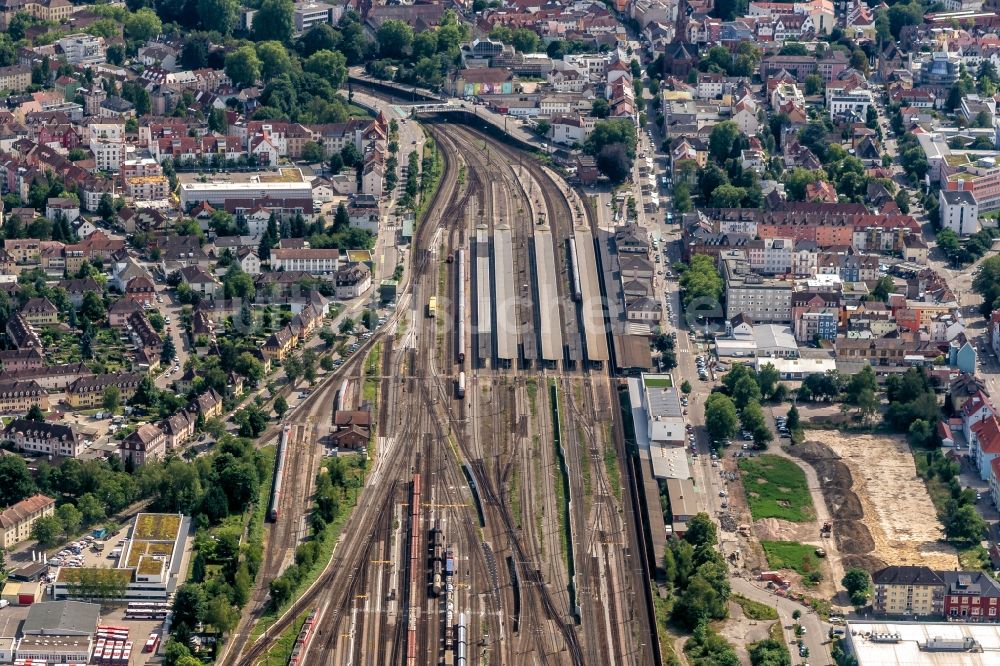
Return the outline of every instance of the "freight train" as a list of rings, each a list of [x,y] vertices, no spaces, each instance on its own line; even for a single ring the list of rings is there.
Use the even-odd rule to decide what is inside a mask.
[[[412,478],[409,523],[410,527],[409,576],[408,592],[409,596],[408,607],[407,651],[406,666],[416,666],[418,657],[417,652],[417,641],[416,618],[419,613],[419,601],[417,592],[418,578],[424,570],[421,545],[421,475],[417,472]]]
[[[432,582],[431,583],[431,596],[437,597],[441,594],[444,588],[443,569],[443,534],[438,524],[430,533],[430,553]]]

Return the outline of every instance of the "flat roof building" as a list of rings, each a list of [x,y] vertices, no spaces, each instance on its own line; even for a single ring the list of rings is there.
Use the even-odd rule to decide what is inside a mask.
[[[872,623],[852,623],[847,624],[845,640],[847,651],[857,659],[858,666],[991,666],[1000,662],[1000,626],[993,624],[898,622]]]
[[[791,305],[793,286],[792,281],[765,278],[753,272],[743,251],[729,251],[720,256],[721,272],[725,283],[726,303],[725,317],[730,320],[740,314],[748,315],[753,321],[760,323],[787,323],[791,321]]]
[[[60,568],[53,588],[53,596],[58,599],[86,596],[100,597],[104,593],[103,586],[98,589],[92,589],[91,578],[116,579],[116,584],[110,588],[122,590],[118,598],[128,601],[157,601],[166,600],[183,580],[181,567],[186,540],[190,529],[190,518],[179,514],[140,513],[136,517],[126,546],[119,556],[114,568]]]
[[[206,183],[194,182],[180,184],[180,195],[181,203],[185,208],[205,201],[214,207],[225,207],[226,202],[232,200],[252,200],[268,198],[279,200],[312,200],[312,184],[304,181],[293,182],[283,181],[276,182],[257,181],[248,182],[210,182]]]

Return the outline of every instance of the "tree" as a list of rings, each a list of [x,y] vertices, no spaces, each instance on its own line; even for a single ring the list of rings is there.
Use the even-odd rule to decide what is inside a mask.
[[[860,392],[857,401],[858,409],[863,421],[866,421],[878,412],[879,404],[879,400],[875,392],[871,389],[866,388]]]
[[[350,317],[345,317],[339,326],[339,330],[341,334],[346,335],[353,331],[355,324],[354,320]]]
[[[80,530],[83,518],[81,511],[76,508],[73,504],[67,503],[59,506],[55,512],[62,525],[67,536],[73,536]]]
[[[120,405],[120,390],[115,386],[109,386],[104,390],[102,404],[105,409],[113,412],[117,410]]]
[[[871,577],[866,570],[859,568],[851,568],[846,573],[841,582],[851,598],[851,602],[856,606],[864,606],[872,591]]]
[[[895,288],[895,282],[891,276],[886,275],[879,278],[874,288],[872,289],[871,294],[872,299],[884,302],[888,300],[890,294],[894,292]]]
[[[204,33],[193,33],[188,35],[183,44],[180,56],[180,62],[182,67],[189,70],[200,69],[208,66],[211,42],[208,36]]]
[[[183,625],[193,630],[204,618],[206,601],[204,591],[200,584],[186,583],[178,588],[176,592],[173,605],[174,623],[178,625]]]
[[[692,385],[688,380],[684,380],[681,385],[681,391],[686,395],[692,393]]]
[[[162,29],[162,24],[160,19],[152,9],[147,8],[143,8],[136,11],[127,13],[124,19],[124,31],[127,38],[134,41],[140,42],[144,42],[148,41],[159,34]]]
[[[690,519],[687,524],[687,531],[684,536],[685,540],[692,544],[695,548],[710,547],[714,546],[717,542],[717,529],[714,523],[708,514],[702,512]]]
[[[713,207],[720,208],[739,208],[746,194],[746,189],[727,183],[715,188],[711,195],[711,202]]]
[[[617,143],[622,144],[625,148],[626,154],[630,160],[634,159],[637,140],[635,126],[630,120],[622,119],[599,120],[595,125],[594,129],[587,139],[584,147],[587,154],[598,155],[604,146]]]
[[[958,508],[945,518],[945,529],[946,535],[949,539],[962,542],[978,542],[984,538],[988,532],[988,526],[979,514],[975,506],[967,504]]]
[[[282,396],[278,396],[274,401],[274,409],[277,419],[280,420],[284,415],[287,412],[288,406],[286,399]]]
[[[197,11],[202,27],[206,30],[218,32],[223,35],[229,35],[237,23],[239,16],[239,4],[237,0],[197,0]]]
[[[686,270],[682,272],[679,282],[683,292],[683,299],[685,307],[695,301],[702,300],[718,303],[721,299],[724,284],[712,258],[706,255],[694,255],[691,260]]]
[[[906,191],[901,188],[896,194],[894,200],[902,213],[907,215],[910,211],[910,204],[909,197]]]
[[[260,41],[274,40],[283,43],[290,43],[293,35],[293,18],[294,6],[292,0],[263,0],[253,18],[253,23],[252,27],[255,40]]]
[[[341,35],[327,23],[318,23],[309,29],[303,36],[300,43],[302,54],[307,57],[318,51],[323,50],[334,51],[338,50],[341,40]]]
[[[237,88],[245,88],[253,85],[261,76],[261,62],[253,46],[246,45],[237,49],[228,55],[225,60],[225,72]]]
[[[29,409],[26,415],[26,420],[40,422],[44,422],[45,418],[43,412],[38,404],[33,404]]]
[[[705,419],[706,427],[711,438],[715,441],[722,441],[730,438],[736,434],[739,422],[735,405],[729,397],[721,393],[712,393],[705,402]]]
[[[341,53],[328,50],[321,50],[312,54],[304,61],[303,66],[304,71],[319,75],[325,80],[336,90],[342,86],[347,76],[347,64],[345,56]]]
[[[619,183],[623,182],[628,178],[630,171],[630,163],[624,145],[619,143],[605,145],[598,154],[596,160],[598,169],[613,183]]]
[[[804,93],[810,96],[818,94],[822,91],[823,83],[821,77],[815,74],[813,74],[806,77],[804,84]]]
[[[173,361],[176,356],[176,351],[172,336],[168,335],[164,339],[160,357],[161,363],[165,365],[169,365]]]
[[[334,219],[334,232],[342,232],[347,230],[350,226],[350,217],[347,209],[343,202],[338,204]]]
[[[340,153],[335,152],[330,156],[328,165],[330,170],[333,175],[339,174],[344,167],[344,160]]]
[[[732,121],[726,121],[716,124],[711,133],[709,139],[709,156],[717,163],[724,163],[731,155],[734,147],[741,136],[741,132],[738,125]]]
[[[756,381],[760,388],[760,393],[765,397],[773,397],[780,378],[780,374],[773,364],[769,363],[765,363],[760,369],[757,374]]]
[[[525,28],[521,28],[513,31],[510,41],[517,51],[524,53],[533,53],[538,51],[540,47],[540,40],[537,34],[532,30]]]
[[[35,486],[25,460],[18,456],[5,456],[0,458],[0,506],[7,507],[11,506],[31,495],[35,490]]]
[[[610,114],[610,107],[608,101],[602,98],[596,98],[592,105],[591,115],[602,119],[607,118]]]
[[[789,199],[795,201],[804,201],[806,196],[806,189],[808,185],[826,180],[826,174],[821,170],[811,170],[800,167],[796,167],[784,172],[782,179]]]
[[[409,51],[413,41],[413,30],[410,25],[400,20],[391,19],[384,22],[378,29],[376,33],[380,57],[394,59],[402,59]]]
[[[895,40],[899,39],[902,28],[909,25],[918,25],[922,23],[925,10],[923,6],[916,0],[911,0],[907,5],[901,2],[889,7],[887,14],[889,32]]]
[[[746,430],[751,433],[755,445],[759,448],[764,448],[773,438],[773,434],[768,426],[761,407],[759,403],[755,402],[751,402],[741,411],[740,415],[742,427]]]
[[[103,504],[93,493],[86,493],[77,499],[77,507],[80,511],[85,524],[90,525],[104,519],[106,515]]]
[[[759,402],[761,395],[761,390],[755,378],[749,375],[740,378],[732,389],[732,395],[733,401],[738,410],[742,410],[752,402]]]
[[[256,53],[261,62],[261,75],[265,81],[270,81],[284,74],[291,74],[293,67],[292,60],[285,46],[278,40],[260,41],[256,46]]]
[[[800,416],[797,407],[793,404],[787,415],[787,419],[786,423],[790,432],[793,432],[800,427]]]
[[[314,163],[323,162],[325,159],[325,150],[322,144],[314,141],[309,141],[303,144],[301,158],[308,163]]]
[[[37,541],[42,547],[50,547],[56,544],[63,533],[63,527],[58,517],[54,516],[44,516],[36,519],[31,528],[31,537]]]
[[[220,595],[213,598],[207,605],[205,613],[205,622],[213,627],[222,634],[226,634],[235,627],[239,619],[239,613],[233,606],[226,595]]]

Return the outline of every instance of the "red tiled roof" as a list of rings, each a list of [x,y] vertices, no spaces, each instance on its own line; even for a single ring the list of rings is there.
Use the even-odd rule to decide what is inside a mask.
[[[984,453],[993,454],[995,455],[1000,454],[1000,423],[994,415],[979,422],[972,426],[972,431],[976,436],[979,442],[980,450]]]

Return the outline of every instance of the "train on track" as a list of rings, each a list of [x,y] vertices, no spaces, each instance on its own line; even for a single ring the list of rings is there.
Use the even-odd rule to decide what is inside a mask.
[[[439,524],[430,532],[430,542],[431,546],[430,550],[431,570],[431,596],[436,597],[440,596],[444,589],[443,534]]]
[[[274,479],[272,489],[270,506],[268,515],[270,520],[274,522],[278,520],[282,488],[283,473],[288,450],[288,443],[291,431],[291,426],[286,425],[283,429],[280,436],[276,460]]]
[[[458,399],[462,399],[465,397],[466,389],[466,373],[463,371],[461,371],[456,382],[456,396]]]
[[[348,386],[348,380],[344,379],[337,391],[333,403],[333,410],[334,416],[339,411],[343,411],[343,406]]]
[[[418,593],[418,578],[424,570],[421,546],[421,476],[418,472],[412,476],[409,516],[410,535],[409,564],[407,652],[406,666],[415,666],[418,662],[417,629],[416,619],[420,612]]]
[[[576,244],[575,239],[571,237],[567,241],[570,272],[570,283],[572,299],[577,302],[582,301],[582,288]]]
[[[295,666],[306,663],[306,655],[313,637],[317,622],[318,609],[313,609],[306,619],[293,645],[293,649],[288,661],[288,666]]]
[[[457,645],[455,666],[467,666],[467,652],[468,648],[467,639],[467,628],[465,618],[465,613],[460,613],[457,628]]]
[[[465,343],[466,310],[465,287],[465,274],[464,249],[458,249],[455,254],[455,261],[457,278],[456,283],[457,314],[456,331],[456,357],[459,364],[464,363],[466,354]]]

